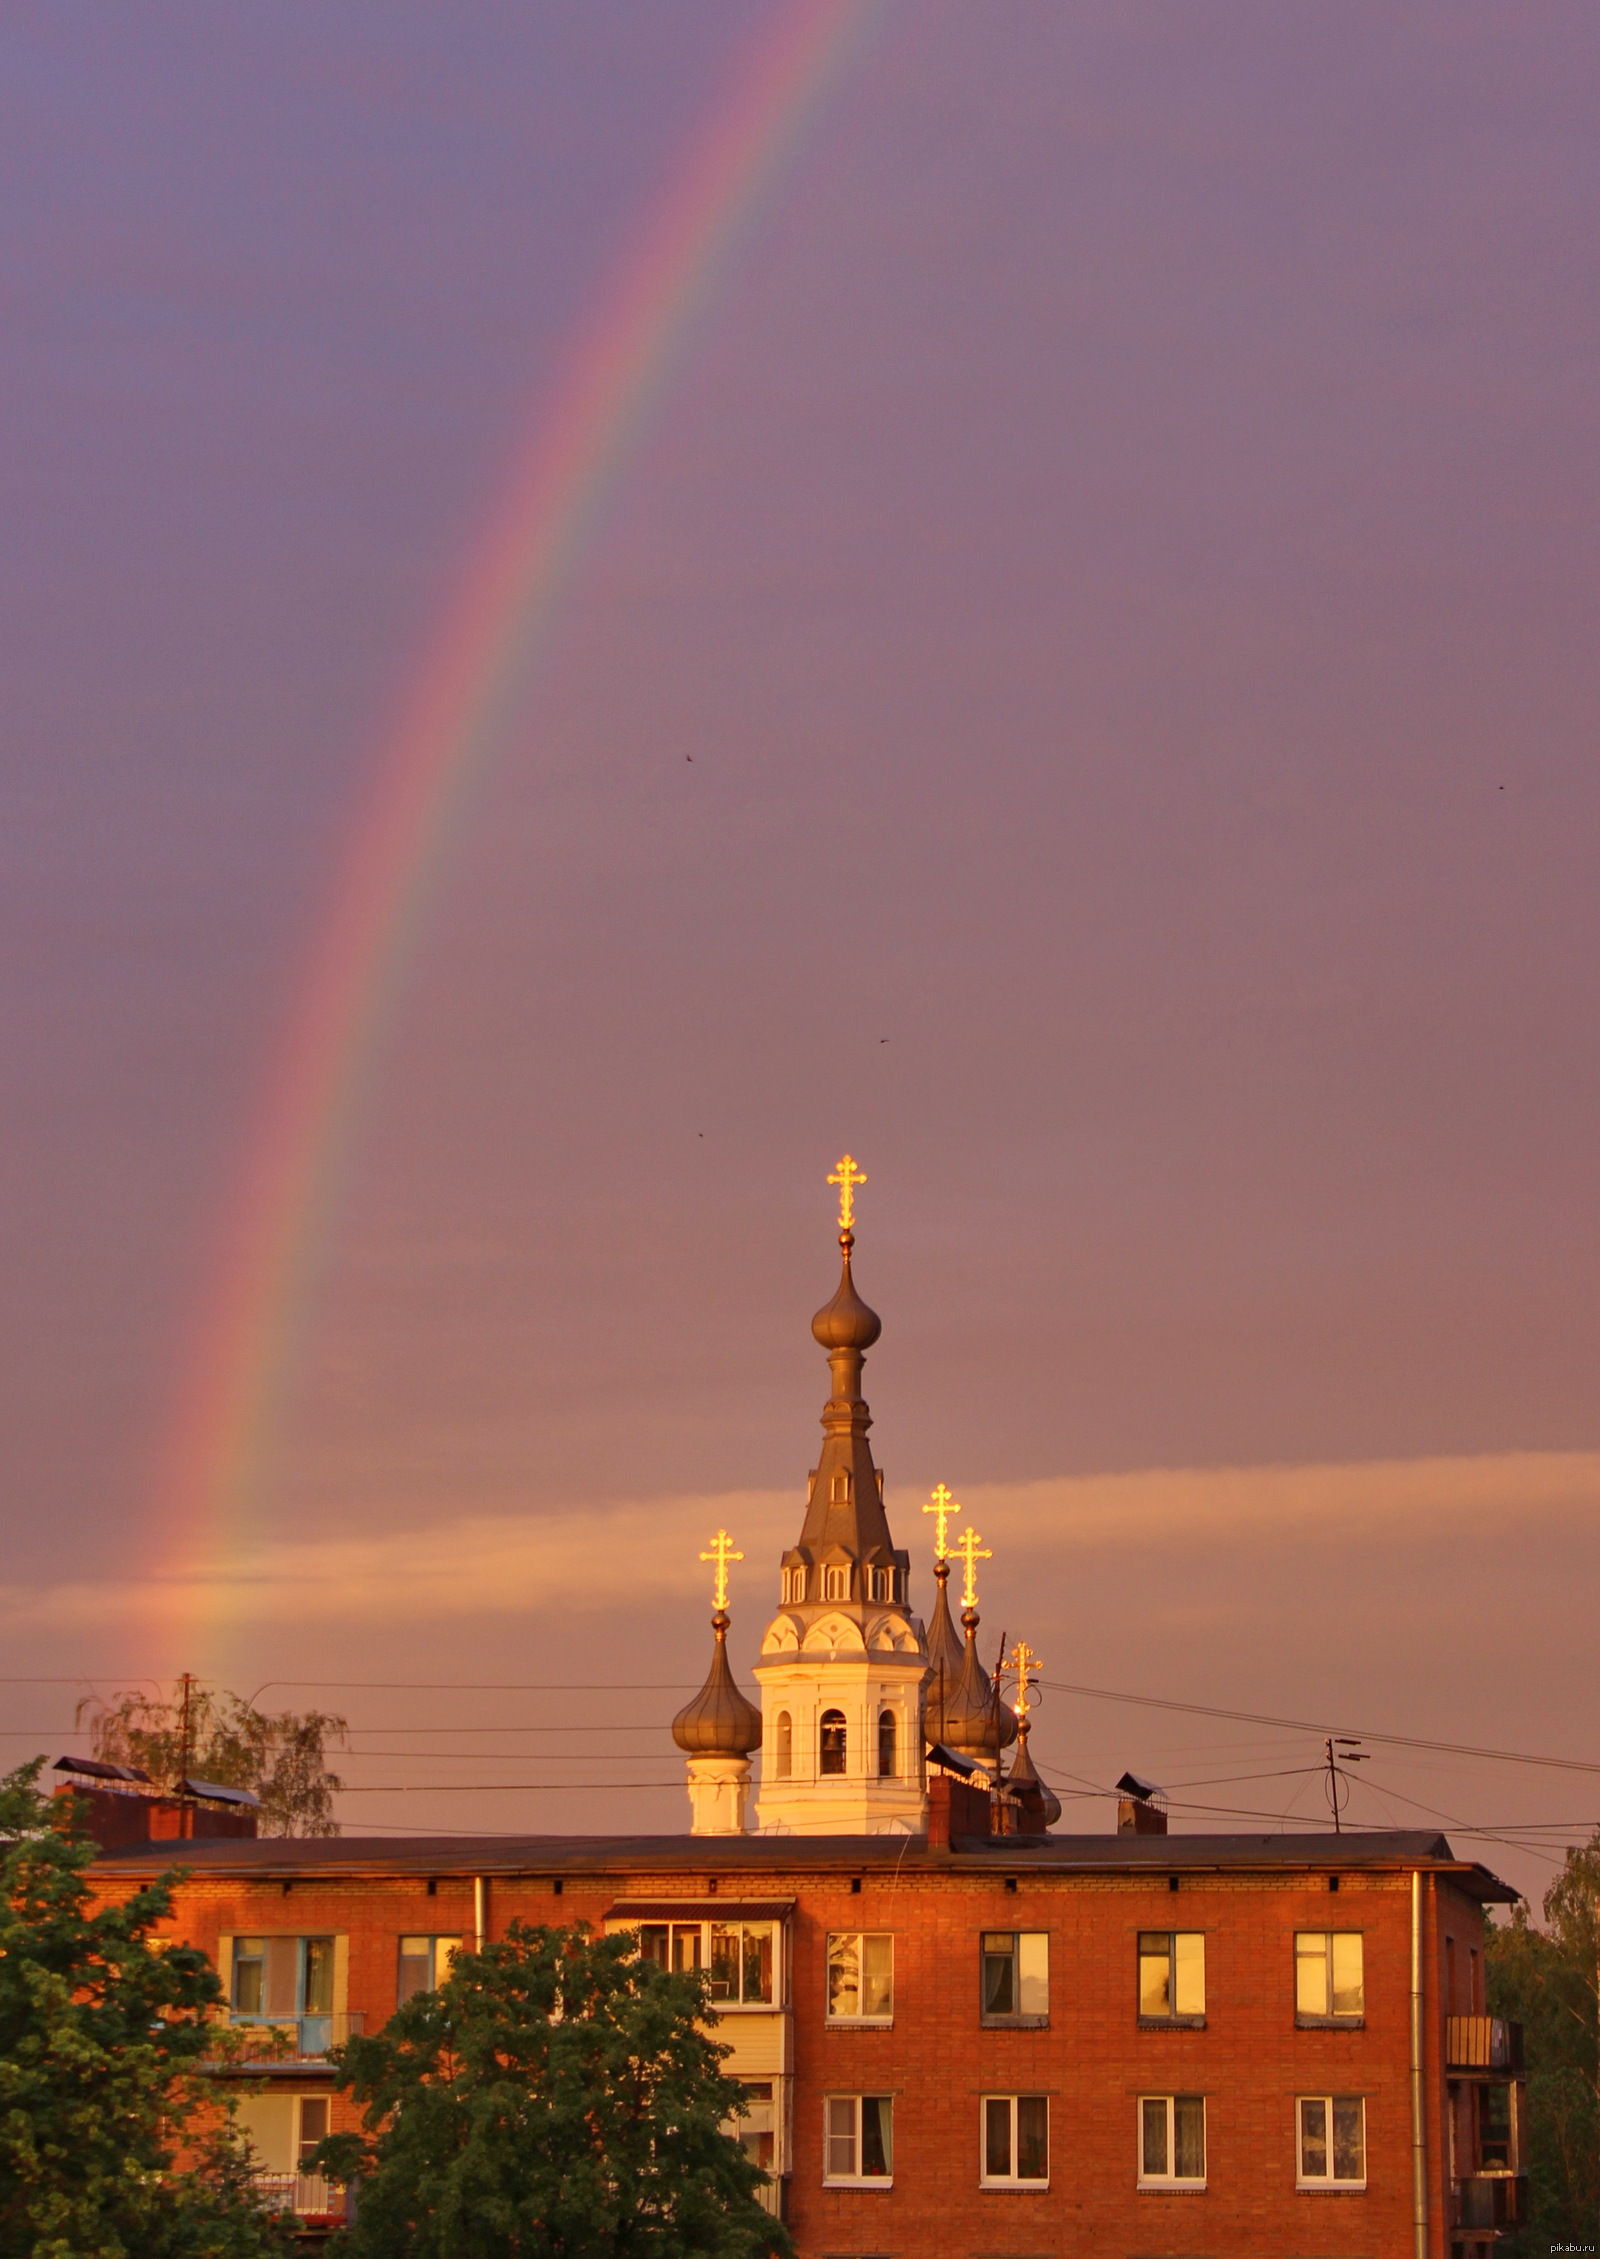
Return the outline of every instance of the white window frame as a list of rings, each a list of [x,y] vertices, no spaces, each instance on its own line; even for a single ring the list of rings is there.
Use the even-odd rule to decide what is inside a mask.
[[[826,1564],[823,1570],[823,1599],[825,1603],[848,1603],[850,1592],[850,1570],[848,1564]]]
[[[1049,2189],[1049,2096],[1043,2092],[1024,2093],[993,2093],[980,2096],[979,2137],[979,2187],[986,2190],[1037,2192]],[[1043,2103],[1045,2112],[1046,2170],[1042,2177],[1021,2178],[1016,2169],[1019,2154],[1017,2121],[1019,2103],[1025,2100]],[[1013,2169],[1006,2175],[990,2175],[988,2164],[989,2107],[997,2103],[1009,2104],[1009,2151]]]
[[[1300,2094],[1295,2099],[1294,2134],[1297,2190],[1315,2193],[1363,2193],[1368,2187],[1364,2095]],[[1335,2104],[1354,2102],[1361,2112],[1361,2174],[1359,2178],[1334,2176],[1334,2156],[1333,2115]],[[1325,2142],[1328,2170],[1324,2175],[1308,2175],[1304,2169],[1304,2106],[1308,2103],[1320,2104],[1325,2110]]]
[[[708,2003],[716,2017],[772,2013],[785,2005],[784,1924],[768,1918],[747,1919],[734,1910],[726,1916],[668,1921],[665,1917],[628,1924],[637,1932],[639,1949],[643,1953],[643,1933],[646,1929],[669,1930],[669,1968],[675,1957],[674,1932],[698,1932],[696,1971],[709,1977],[712,1968],[711,1933],[714,1928],[767,1931],[771,1938],[771,1999],[714,1999]],[[744,1960],[742,1939],[738,1959],[742,1995]]]
[[[1364,1933],[1359,1928],[1323,1931],[1295,1931],[1294,1936],[1294,1996],[1296,2025],[1301,2028],[1361,2029],[1365,2021]],[[1353,1940],[1360,1965],[1361,2009],[1353,2011],[1336,2011],[1332,2004],[1336,1996],[1336,1945],[1340,1940],[1348,1945]],[[1324,1982],[1323,1996],[1328,2005],[1322,2010],[1305,2009],[1301,2006],[1300,1987],[1302,1959],[1310,1964],[1317,1956],[1302,1953],[1302,1940],[1320,1943]]]
[[[799,1605],[804,1603],[806,1587],[806,1571],[804,1565],[785,1567],[782,1571],[782,1605]]]
[[[449,1933],[397,1933],[397,2006],[421,1992],[436,1990],[447,1978],[450,1966],[457,1954],[466,1949],[467,1941],[459,1931]],[[406,1942],[417,1942],[426,1939],[429,1980],[410,1994],[402,1994],[400,1986],[405,1961],[422,1958],[405,1952]],[[451,1949],[441,1962],[440,1947]]]
[[[832,2027],[883,2029],[892,2027],[894,2016],[894,1934],[891,1930],[828,1932],[825,1945],[825,2023]],[[849,1939],[856,1946],[857,1998],[861,1998],[864,1988],[865,1945],[868,1939],[884,1941],[888,1945],[889,1968],[889,2007],[886,2013],[836,2013],[833,2008],[831,1979],[835,1945]]]
[[[980,2025],[985,2028],[1004,2029],[1041,2029],[1049,2026],[1049,1931],[1031,1930],[987,1930],[979,1932]],[[1008,1936],[1012,1941],[1014,1995],[1020,2003],[1025,1973],[1022,1967],[1024,1955],[1023,1940],[1029,1941],[1030,1948],[1042,1946],[1042,1955],[1030,1949],[1027,1958],[1036,1961],[1042,1958],[1045,2004],[1042,2009],[1024,2009],[1020,2007],[1011,2012],[992,2011],[987,2004],[986,1962],[992,1957],[999,1958],[998,1952],[991,1956],[988,1939]],[[1036,1968],[1026,1972],[1028,1979],[1037,1979],[1041,1972]]]
[[[823,2095],[823,2183],[825,2187],[870,2190],[892,2190],[894,2162],[893,2093],[870,2092],[832,2093]],[[866,2174],[858,2170],[850,2175],[832,2172],[833,2117],[835,2105],[848,2104],[853,2107],[852,2151],[856,2167],[860,2166],[862,2154],[862,2105],[869,2101],[887,2105],[889,2128],[888,2172],[883,2174]]]
[[[1140,1930],[1136,1935],[1136,2015],[1141,2028],[1203,2028],[1205,2021],[1205,1933],[1201,1931],[1162,1931]],[[1166,2013],[1146,2010],[1143,1997],[1142,1964],[1146,1958],[1141,1941],[1154,1935],[1167,1938],[1168,1993],[1171,2006]],[[1180,2009],[1177,2005],[1180,1989],[1180,1961],[1189,1962],[1185,1975],[1191,1982],[1198,1966],[1200,2006]],[[1180,1939],[1187,1950],[1180,1953]]]
[[[1206,2187],[1209,2162],[1209,2137],[1208,2114],[1205,2095],[1168,2093],[1140,2095],[1137,2100],[1136,2134],[1137,2148],[1137,2187],[1141,2190],[1178,2193],[1203,2191]],[[1199,2178],[1178,2177],[1175,2170],[1176,2151],[1175,2106],[1179,2100],[1198,2100],[1201,2106],[1202,2142],[1205,2153],[1205,2165]],[[1153,2102],[1164,2104],[1166,2112],[1166,2152],[1170,2168],[1164,2175],[1149,2174],[1145,2168],[1144,2130],[1146,2105]]]

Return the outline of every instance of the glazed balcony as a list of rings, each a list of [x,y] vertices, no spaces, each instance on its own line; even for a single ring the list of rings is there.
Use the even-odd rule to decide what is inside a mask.
[[[1520,2078],[1523,2068],[1523,2026],[1519,2023],[1492,2016],[1450,2016],[1445,2019],[1445,2066],[1450,2075],[1473,2075],[1492,2078]]]

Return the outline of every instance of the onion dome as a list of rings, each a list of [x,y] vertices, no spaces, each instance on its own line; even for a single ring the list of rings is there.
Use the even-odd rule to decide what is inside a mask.
[[[981,1762],[997,1764],[1000,1750],[1015,1740],[1018,1726],[1014,1712],[1002,1701],[978,1658],[975,1633],[980,1619],[976,1610],[968,1607],[961,1618],[967,1639],[957,1682],[944,1707],[942,1739],[950,1749]]]
[[[1017,1721],[1018,1746],[1007,1784],[1021,1799],[1025,1807],[1038,1811],[1047,1830],[1062,1817],[1061,1802],[1037,1774],[1029,1749],[1030,1721],[1024,1716]]]
[[[679,1747],[692,1757],[743,1759],[759,1746],[762,1739],[762,1716],[738,1689],[727,1659],[726,1642],[730,1616],[720,1607],[711,1619],[716,1643],[705,1683],[699,1693],[677,1713],[672,1724],[672,1734]]]
[[[937,1597],[928,1627],[927,1648],[930,1666],[925,1699],[925,1730],[929,1743],[950,1743],[946,1720],[962,1673],[964,1657],[962,1643],[955,1630],[949,1607],[948,1586],[950,1571],[948,1561],[941,1558],[935,1562],[934,1574],[937,1584]]]
[[[877,1341],[882,1331],[880,1318],[859,1296],[854,1286],[851,1270],[851,1253],[854,1243],[853,1232],[844,1229],[838,1237],[843,1259],[841,1282],[832,1301],[816,1314],[812,1322],[813,1336],[828,1351],[854,1351],[859,1357]]]

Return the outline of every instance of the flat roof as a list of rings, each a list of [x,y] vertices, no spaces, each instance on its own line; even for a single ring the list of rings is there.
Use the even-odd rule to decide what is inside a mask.
[[[1450,1869],[1469,1892],[1485,1902],[1512,1904],[1521,1896],[1477,1862],[1459,1859],[1442,1832],[1422,1830],[1366,1830],[1350,1833],[955,1837],[949,1851],[931,1850],[924,1837],[774,1835],[359,1837],[166,1840],[105,1850],[96,1862],[96,1872],[145,1875],[178,1867],[215,1879],[478,1875],[526,1878],[680,1872],[733,1876],[745,1873],[981,1870],[1102,1871],[1192,1873],[1238,1870],[1330,1873],[1377,1869]]]

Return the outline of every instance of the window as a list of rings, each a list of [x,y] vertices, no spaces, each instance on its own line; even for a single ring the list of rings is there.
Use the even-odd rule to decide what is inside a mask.
[[[1320,2096],[1299,2098],[1299,2158],[1298,2185],[1305,2187],[1356,2187],[1365,2185],[1364,2100],[1358,2096]]]
[[[728,1921],[703,1923],[644,1923],[639,1928],[639,1946],[642,1957],[672,1971],[709,1970],[709,1998],[721,2008],[731,2006],[772,2005],[775,1999],[776,1927],[773,1923]]]
[[[1516,2147],[1513,2108],[1513,2092],[1510,2083],[1486,2083],[1476,2089],[1478,2118],[1477,2137],[1477,2170],[1481,2173],[1513,2172],[1516,2168]]]
[[[1203,2022],[1205,2007],[1204,1933],[1142,1933],[1138,1936],[1138,2015],[1141,2023],[1184,2024],[1198,2025]]]
[[[1361,1932],[1296,1933],[1295,1946],[1297,2024],[1360,2023],[1364,2014],[1363,1941]]]
[[[790,1713],[783,1711],[778,1714],[775,1724],[775,1753],[774,1764],[775,1778],[788,1779],[792,1776],[793,1754],[793,1727]]]
[[[824,2180],[828,2183],[889,2185],[892,2177],[892,2097],[885,2095],[832,2095],[825,2098],[825,2139]]]
[[[782,1572],[782,1600],[785,1605],[803,1603],[806,1595],[806,1570],[804,1565],[784,1568]]]
[[[892,1709],[881,1710],[878,1721],[878,1773],[880,1778],[894,1778],[898,1772],[896,1719]]]
[[[1044,2024],[1048,2015],[1048,1934],[1041,1932],[983,1933],[981,1941],[981,2021],[986,2024]]]
[[[849,1470],[839,1469],[832,1474],[830,1485],[830,1503],[849,1503],[852,1495],[852,1476]]]
[[[822,1775],[843,1775],[846,1771],[847,1740],[846,1723],[843,1713],[835,1708],[822,1712],[819,1726],[820,1740],[820,1771]]]
[[[309,2156],[314,2147],[328,2136],[330,2104],[328,2098],[304,2096],[299,2099],[299,2114],[297,2150],[297,2170],[303,2175],[313,2171]]]
[[[776,2119],[773,2081],[743,2081],[747,2107],[745,2115],[726,2123],[723,2130],[741,2142],[751,2160],[769,2178],[776,2169]]]
[[[888,1567],[871,1567],[867,1573],[869,1598],[876,1602],[891,1602],[895,1597],[895,1571]]]
[[[1041,2095],[985,2096],[982,2103],[982,2186],[1041,2187],[1048,2184],[1048,2098]]]
[[[850,1571],[848,1565],[829,1565],[824,1570],[824,1598],[829,1601],[847,1601],[850,1596]]]
[[[890,2022],[893,2014],[893,1939],[891,1933],[833,1933],[828,1938],[828,1989],[827,2014],[829,2022]]]
[[[1200,2187],[1205,2183],[1205,2101],[1201,2095],[1147,2096],[1140,2098],[1140,2187]]]
[[[304,2016],[327,2017],[333,2009],[333,1937],[268,1936],[236,1938],[234,1948],[232,2009],[240,2020],[290,2020]]]
[[[462,1941],[459,1937],[403,1936],[399,1942],[399,1961],[398,2002],[402,2004],[419,1993],[432,1990],[444,1982],[454,1957],[461,1949]]]

